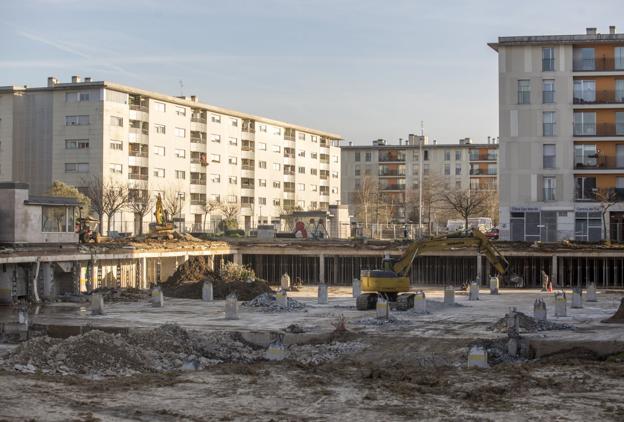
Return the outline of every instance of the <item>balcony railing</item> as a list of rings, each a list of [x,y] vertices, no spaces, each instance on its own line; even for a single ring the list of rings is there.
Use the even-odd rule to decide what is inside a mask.
[[[403,154],[387,154],[381,155],[380,153],[379,158],[379,162],[404,162],[405,160],[405,155]]]
[[[206,144],[206,140],[205,138],[197,137],[191,137],[190,139],[191,143]]]
[[[295,141],[295,135],[284,135],[284,139],[287,140],[291,141]]]
[[[579,137],[594,136],[624,136],[624,123],[603,123],[599,124],[574,124],[573,132],[575,136]]]
[[[146,151],[129,151],[129,156],[138,157],[148,158],[148,152]]]
[[[497,175],[497,173],[495,169],[485,169],[487,170],[481,169],[470,169],[469,174],[472,175],[493,175],[493,176]]]
[[[613,57],[602,56],[591,59],[578,59],[573,61],[573,71],[605,71],[624,70],[624,64],[621,60],[617,60]]]
[[[147,174],[143,174],[129,173],[128,176],[129,179],[136,180],[148,180],[148,176]]]
[[[594,93],[578,94],[578,93],[574,95],[573,102],[575,104],[613,104],[624,103],[624,91],[614,90],[601,90]]]
[[[295,158],[295,153],[288,153],[284,152],[284,158]]]
[[[192,122],[201,123],[207,123],[207,119],[206,117],[196,116],[191,116],[191,120]]]
[[[379,174],[380,177],[397,176],[405,176],[407,171],[403,170],[392,170],[390,169],[386,170],[380,169]]]
[[[198,205],[200,206],[205,204],[207,202],[204,200],[191,199],[190,201],[191,205]]]
[[[142,128],[134,127],[130,127],[129,130],[132,133],[148,135],[149,133],[149,132],[148,128]]]
[[[198,178],[191,178],[190,183],[194,185],[205,185],[206,183],[206,179]]]
[[[130,104],[129,106],[130,110],[134,110],[144,112],[148,113],[147,112],[149,111],[148,106],[144,105],[134,104]]]
[[[380,186],[381,190],[405,190],[405,185],[403,184],[383,184]]]
[[[597,156],[595,157],[588,157],[582,160],[578,158],[575,162],[575,168],[580,170],[587,169],[624,169],[624,159],[613,156]]]
[[[256,168],[252,165],[243,165],[241,166],[242,170],[254,171],[255,169]]]

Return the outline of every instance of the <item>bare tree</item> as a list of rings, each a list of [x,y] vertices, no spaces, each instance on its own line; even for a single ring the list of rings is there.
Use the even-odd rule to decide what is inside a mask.
[[[163,190],[162,199],[163,206],[164,210],[170,221],[173,221],[174,216],[181,214],[186,200],[186,195],[182,192],[182,188],[179,184],[177,185],[169,185]]]
[[[378,201],[379,191],[377,182],[370,176],[364,176],[362,179],[358,190],[354,194],[354,198],[355,202],[358,206],[356,212],[356,216],[359,221],[364,222],[365,226],[367,226],[372,217],[375,213],[376,205]]]
[[[205,233],[206,229],[206,221],[209,214],[210,216],[213,212],[221,210],[220,209],[221,205],[220,201],[216,200],[209,200],[204,204],[202,206],[202,210],[204,211],[203,226],[203,230]]]
[[[600,188],[595,191],[595,200],[600,203],[604,237],[607,242],[611,241],[610,240],[610,232],[607,230],[606,215],[609,209],[620,201],[620,199],[614,189]]]
[[[99,232],[103,235],[103,220],[105,215],[107,219],[107,230],[110,232],[111,220],[115,213],[116,213],[128,205],[128,189],[126,185],[111,179],[104,180],[96,176],[94,176],[86,180],[86,190],[85,194],[91,202],[91,209],[98,215],[99,221]]]
[[[222,214],[224,218],[224,224],[227,229],[234,229],[238,228],[238,217],[240,213],[240,208],[238,204],[221,203],[219,209]]]
[[[129,193],[128,207],[131,212],[139,219],[139,235],[143,235],[143,221],[145,216],[149,214],[152,210],[155,204],[154,196],[149,194],[147,190],[130,190]]]
[[[461,216],[464,220],[466,229],[469,229],[469,217],[485,212],[489,198],[489,192],[465,189],[463,190],[453,190],[441,193],[441,197],[449,208]]]

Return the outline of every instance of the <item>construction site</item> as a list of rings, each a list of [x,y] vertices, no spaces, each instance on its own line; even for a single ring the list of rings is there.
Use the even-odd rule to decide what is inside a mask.
[[[521,418],[579,420],[597,416],[602,420],[622,420],[624,409],[617,398],[624,392],[621,381],[624,352],[624,310],[621,306],[624,249],[614,246],[565,243],[544,245],[489,241],[477,233],[419,241],[272,239],[233,239],[205,240],[175,233],[165,239],[142,238],[56,246],[13,246],[0,249],[0,293],[5,306],[0,308],[0,393],[4,403],[0,419],[20,421],[24,414],[35,420],[329,420],[340,414],[364,420],[493,420]]]

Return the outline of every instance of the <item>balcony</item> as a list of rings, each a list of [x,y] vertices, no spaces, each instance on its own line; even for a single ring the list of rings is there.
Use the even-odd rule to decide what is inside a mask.
[[[581,105],[584,104],[619,104],[624,103],[624,91],[608,90],[602,90],[596,92],[576,93],[574,94],[573,103]]]
[[[405,154],[401,152],[386,152],[380,151],[379,154],[378,161],[381,162],[404,162],[405,160]]]
[[[206,179],[204,178],[199,178],[195,177],[194,179],[193,176],[190,180],[190,184],[195,185],[205,185],[206,183]]]
[[[386,169],[380,168],[379,171],[379,176],[382,177],[388,177],[397,176],[404,177],[406,174],[405,169]]]
[[[624,66],[616,61],[614,57],[602,56],[604,57],[596,58],[578,59],[573,61],[573,71],[577,72],[594,71],[624,71]]]
[[[130,133],[133,133],[138,135],[142,134],[145,135],[149,135],[149,129],[145,127],[144,128],[136,127],[130,127],[129,130]]]
[[[382,191],[393,190],[391,191],[400,190],[405,190],[405,184],[383,184],[379,186]]]
[[[624,169],[624,159],[613,156],[590,156],[583,159],[577,159],[575,162],[575,169],[580,170],[597,170]]]
[[[573,133],[575,137],[599,137],[620,136],[624,136],[624,123],[603,123],[599,124],[574,124]]]
[[[129,151],[129,156],[136,157],[140,157],[147,158],[148,156],[148,152],[146,151],[131,151],[133,150]]]
[[[294,176],[295,175],[295,171],[293,170],[287,170],[285,169],[283,174],[286,175],[290,176]]]
[[[129,179],[134,180],[148,180],[148,176],[147,174],[129,173],[128,176]]]
[[[483,170],[485,169],[474,168],[476,169],[470,169],[469,174],[472,175],[480,175],[491,176],[495,176],[498,174],[497,173],[496,169],[489,169]]]
[[[192,135],[190,139],[191,143],[202,144],[206,144],[206,138],[198,137],[194,137]]]
[[[149,110],[148,106],[144,105],[136,104],[130,104],[129,107],[130,111],[131,110],[139,111],[147,113]]]
[[[207,124],[207,118],[204,116],[192,115],[191,118],[191,122]]]

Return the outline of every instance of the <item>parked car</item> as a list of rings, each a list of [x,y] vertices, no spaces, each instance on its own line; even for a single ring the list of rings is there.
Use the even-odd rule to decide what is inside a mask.
[[[493,228],[492,228],[488,231],[485,234],[488,239],[494,240],[498,240],[499,238],[499,229],[495,227]]]

